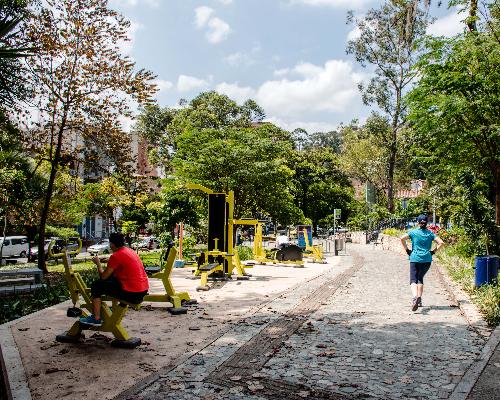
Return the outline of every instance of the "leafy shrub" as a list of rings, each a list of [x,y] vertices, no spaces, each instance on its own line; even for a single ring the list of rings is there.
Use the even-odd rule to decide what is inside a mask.
[[[240,260],[243,261],[249,260],[253,259],[253,255],[252,248],[248,246],[239,245],[241,246],[237,246],[237,249]]]
[[[482,314],[486,322],[491,326],[495,326],[500,324],[500,287],[498,284],[484,285],[479,288],[475,288],[474,281],[475,273],[473,267],[473,257],[463,257],[455,246],[443,250],[445,251],[438,253],[439,262],[446,267],[451,278],[455,281],[459,283],[463,290],[470,294],[472,300]]]
[[[58,237],[63,239],[67,239],[71,237],[79,237],[79,234],[74,228],[58,227],[47,225],[45,233],[46,238],[47,237]]]
[[[46,287],[30,293],[24,294],[17,294],[10,296],[0,298],[0,324],[2,324],[29,314],[54,305],[69,299],[69,293],[65,279],[63,274],[57,273],[48,275],[45,283]],[[91,282],[98,278],[97,272],[93,270],[80,271],[80,274],[87,285],[90,286]]]
[[[383,233],[387,235],[397,237],[401,237],[405,232],[405,231],[394,228],[388,228],[383,230]]]

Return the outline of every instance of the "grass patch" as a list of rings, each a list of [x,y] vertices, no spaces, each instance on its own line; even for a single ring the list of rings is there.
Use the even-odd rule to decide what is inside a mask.
[[[484,285],[479,288],[474,287],[475,272],[473,267],[474,263],[473,258],[465,258],[457,254],[452,246],[437,255],[440,264],[446,267],[451,278],[455,281],[470,295],[473,302],[478,308],[483,316],[488,325],[494,327],[500,324],[500,286],[497,284]]]

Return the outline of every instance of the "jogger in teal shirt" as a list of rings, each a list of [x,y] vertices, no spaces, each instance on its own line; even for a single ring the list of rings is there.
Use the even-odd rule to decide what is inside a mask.
[[[413,296],[412,303],[412,311],[416,311],[422,305],[423,283],[423,279],[430,267],[432,260],[432,255],[444,244],[442,240],[427,228],[427,215],[423,214],[417,217],[419,228],[410,231],[401,237],[401,242],[405,250],[409,256],[410,264],[410,285]],[[407,246],[407,240],[410,239],[412,244],[410,251]],[[437,247],[431,251],[433,241],[436,241]]]

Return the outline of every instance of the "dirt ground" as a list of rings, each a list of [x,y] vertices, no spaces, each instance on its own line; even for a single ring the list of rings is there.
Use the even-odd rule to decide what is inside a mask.
[[[250,281],[238,281],[218,282],[209,292],[195,292],[200,280],[192,278],[191,268],[175,269],[171,277],[176,291],[188,291],[191,297],[198,300],[198,305],[190,307],[187,315],[172,316],[166,310],[167,303],[144,303],[140,311],[129,311],[126,315],[123,324],[131,336],[141,337],[143,344],[134,350],[120,349],[110,347],[111,334],[105,336],[87,330],[85,342],[78,344],[63,344],[55,341],[55,336],[69,329],[74,320],[66,317],[67,302],[35,314],[10,327],[20,353],[29,383],[31,394],[34,399],[83,399],[94,398],[111,399],[153,373],[163,369],[171,368],[216,339],[231,327],[231,323],[252,314],[262,306],[288,289],[321,274],[341,262],[341,257],[328,259],[328,264],[306,263],[304,268],[295,268],[287,266],[257,265],[248,271],[253,275]],[[151,293],[163,292],[163,287],[159,280],[151,280]]]

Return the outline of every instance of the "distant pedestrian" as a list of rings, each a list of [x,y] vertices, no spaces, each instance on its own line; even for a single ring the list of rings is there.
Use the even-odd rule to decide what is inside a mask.
[[[132,242],[132,238],[130,233],[127,233],[125,237],[125,242],[127,246],[127,247],[131,248]]]
[[[413,229],[401,237],[401,243],[406,252],[409,256],[410,264],[410,285],[413,296],[411,310],[415,311],[422,306],[423,280],[431,265],[432,256],[445,244],[440,238],[427,228],[428,217],[424,214],[417,216],[418,228]],[[411,239],[411,249],[407,248],[407,239]],[[431,251],[433,241],[437,242],[437,247]]]

